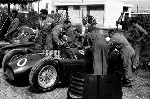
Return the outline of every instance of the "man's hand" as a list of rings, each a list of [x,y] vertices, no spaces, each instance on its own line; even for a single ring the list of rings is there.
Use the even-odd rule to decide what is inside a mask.
[[[142,39],[138,39],[137,42],[140,42],[141,40]]]
[[[91,46],[86,46],[85,49],[87,49],[91,48]]]
[[[145,37],[141,37],[141,38],[136,41],[139,42]]]
[[[59,41],[58,46],[63,46],[64,44],[64,42],[60,42]]]

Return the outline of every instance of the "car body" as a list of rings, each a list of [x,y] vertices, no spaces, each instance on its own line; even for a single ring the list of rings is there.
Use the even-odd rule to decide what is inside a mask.
[[[61,82],[62,83],[69,83],[71,74],[73,72],[87,73],[92,74],[93,72],[93,61],[92,54],[90,50],[86,50],[74,48],[69,48],[72,53],[74,56],[74,58],[58,57],[52,57],[54,54],[55,50],[50,50],[53,51],[53,54],[49,55],[46,54],[45,51],[43,51],[36,53],[32,53],[24,55],[19,58],[9,62],[7,65],[5,65],[3,69],[4,73],[4,74],[9,80],[14,81],[21,81],[26,80],[24,81],[29,81],[30,85],[35,89],[39,91],[49,91],[56,87],[57,83]],[[118,67],[121,67],[120,64],[117,64],[120,61],[112,60],[113,64],[111,63],[109,63],[111,71],[113,68],[113,66],[118,65]],[[114,54],[113,56],[116,57],[118,57],[117,60],[120,59],[120,54],[116,50]],[[45,82],[50,78],[52,78],[49,82]],[[116,61],[116,63],[115,65],[114,61]],[[45,72],[44,70],[45,68]],[[42,77],[42,81],[41,79]]]
[[[44,59],[45,60],[49,63],[51,64],[55,64],[55,65],[59,66],[59,80],[60,82],[64,82],[69,81],[71,72],[92,72],[92,59],[85,55],[85,52],[83,50],[79,50],[76,48],[71,48],[71,50],[75,56],[76,57],[72,59],[66,58],[54,58],[46,57],[46,56],[45,52],[37,53],[33,53],[27,54],[15,60],[11,61],[6,65],[3,67],[4,75],[8,78],[13,81],[20,81],[21,79],[24,80],[28,81],[29,79],[29,75],[32,69],[36,66],[37,66],[38,62],[39,62]],[[32,72],[33,74],[33,69]],[[8,72],[9,70],[9,74]]]
[[[28,76],[32,67],[36,64],[36,62],[43,58],[44,58],[44,54],[37,53],[35,54],[28,54],[24,56],[23,56],[20,58],[16,60],[12,61],[9,63],[8,64],[8,65],[3,68],[3,71],[7,70],[5,69],[7,68],[11,69],[13,72],[14,78],[15,80],[20,79],[21,79],[23,75],[23,80],[24,79],[28,80]]]
[[[30,28],[26,27],[22,27],[21,30],[27,31],[30,32],[26,35],[21,35],[16,39],[12,40],[12,42],[11,43],[7,42],[1,42],[0,45],[0,59],[3,60],[3,58],[6,54],[7,52],[13,49],[26,49],[24,50],[31,48],[31,49],[35,47],[35,42],[33,40],[35,39],[35,35],[36,35],[34,31]]]
[[[27,42],[29,43],[19,44],[21,43],[11,44],[5,45],[5,46],[0,48],[0,59],[3,60],[3,59],[6,54],[7,53],[12,50],[15,49],[24,49],[25,50],[30,49],[34,49],[35,47],[35,43],[33,42]]]

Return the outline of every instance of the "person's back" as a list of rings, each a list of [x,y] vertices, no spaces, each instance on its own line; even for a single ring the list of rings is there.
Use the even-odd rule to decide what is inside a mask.
[[[134,50],[128,41],[123,34],[119,33],[117,33],[113,30],[111,30],[107,33],[109,33],[109,37],[111,38],[109,42],[109,46],[116,46],[117,50],[118,48],[121,54],[121,56],[123,60],[123,75],[124,73],[123,77],[124,75],[123,80],[123,86],[129,87],[133,85],[131,84],[132,78],[132,72],[133,58],[135,54]]]
[[[95,40],[92,42],[96,42],[93,44],[99,43],[100,44],[104,44],[105,45],[107,43],[103,35],[102,33],[101,35],[101,31],[96,28],[91,32],[89,33],[88,34],[91,40]]]
[[[112,36],[111,41],[116,43],[117,44],[118,44],[123,47],[130,46],[130,44],[123,34],[121,33],[115,33],[113,37]]]
[[[85,38],[89,38],[89,42],[91,46],[93,54],[93,59],[94,57],[93,64],[94,74],[99,75],[105,75],[107,74],[108,62],[107,64],[108,60],[107,62],[108,58],[108,46],[106,41],[104,37],[100,32],[99,30],[95,28],[95,29],[90,30]]]

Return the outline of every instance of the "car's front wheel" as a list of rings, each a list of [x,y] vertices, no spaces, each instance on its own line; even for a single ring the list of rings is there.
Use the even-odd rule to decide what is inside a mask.
[[[40,61],[34,66],[33,67],[31,70],[30,74],[29,75],[29,82],[31,86],[32,87],[38,91],[42,92],[49,91],[50,91],[55,88],[57,83],[58,83],[59,79],[59,75],[58,71],[59,71],[58,67],[55,63],[54,65],[52,61],[50,64],[47,60],[43,59]]]

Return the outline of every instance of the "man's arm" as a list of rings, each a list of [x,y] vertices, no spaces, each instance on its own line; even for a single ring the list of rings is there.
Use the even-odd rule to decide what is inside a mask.
[[[54,30],[52,36],[53,34],[53,38],[57,45],[62,45],[64,44],[60,41],[59,37],[61,30],[62,29],[56,29],[58,30]]]
[[[142,33],[142,37],[136,41],[139,42],[143,39],[144,39],[147,34],[148,36],[148,34],[145,29],[142,28],[142,27],[137,24],[136,23],[136,27],[140,30],[138,31]]]
[[[115,48],[120,49],[125,45],[126,41],[124,40],[124,36],[122,35],[123,36],[115,35],[109,40],[108,44],[109,48],[109,51],[111,51]]]
[[[20,23],[18,18],[16,18],[16,20],[15,18],[10,26],[12,26],[8,32],[9,33],[11,33],[16,30],[19,25],[19,23]]]

